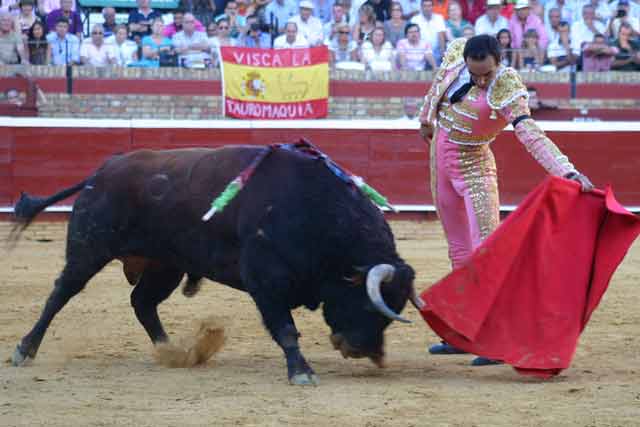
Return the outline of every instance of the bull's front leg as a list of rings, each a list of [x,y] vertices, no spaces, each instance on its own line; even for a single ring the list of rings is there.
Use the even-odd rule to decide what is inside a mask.
[[[282,349],[284,353],[286,361],[289,382],[293,385],[318,385],[319,381],[314,371],[309,365],[302,354],[298,342],[299,335],[289,309],[283,306],[273,299],[273,295],[261,297],[260,295],[252,295],[262,315],[263,321],[273,338]]]

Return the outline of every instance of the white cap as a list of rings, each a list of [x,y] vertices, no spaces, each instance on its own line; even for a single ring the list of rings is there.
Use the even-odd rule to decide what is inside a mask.
[[[308,0],[301,0],[299,3],[299,8],[313,9],[314,7],[312,2]]]
[[[529,2],[529,0],[517,0],[515,4],[514,9],[521,9],[530,7]]]
[[[500,0],[487,0],[487,6],[500,6],[502,5],[502,1]]]

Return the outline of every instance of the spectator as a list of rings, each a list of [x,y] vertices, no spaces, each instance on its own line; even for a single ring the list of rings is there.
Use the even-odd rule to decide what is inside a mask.
[[[9,13],[12,17],[18,14],[20,9],[19,0],[2,0],[0,3],[0,13],[5,12]]]
[[[309,44],[302,34],[298,34],[298,30],[296,22],[288,22],[285,26],[285,34],[281,35],[274,40],[274,49],[295,48],[308,48]]]
[[[570,35],[572,51],[575,56],[580,56],[582,52],[582,46],[586,43],[591,42],[594,38],[596,34],[605,34],[605,26],[595,19],[595,12],[593,6],[588,4],[583,6],[582,11],[582,19],[574,22],[571,27],[571,35]]]
[[[301,0],[299,3],[299,7],[300,13],[289,20],[297,24],[298,32],[304,36],[311,46],[319,46],[323,41],[323,26],[321,21],[312,15],[313,7],[314,7],[312,2],[308,0]]]
[[[12,15],[8,12],[0,12],[0,65],[11,64],[26,63],[27,61],[26,55],[24,51],[24,43],[21,35],[14,31],[14,24]]]
[[[618,36],[613,46],[619,51],[615,54],[615,59],[611,67],[612,70],[621,71],[640,71],[640,45],[632,40],[633,29],[629,23],[621,23],[618,32]]]
[[[28,32],[31,27],[38,19],[35,13],[34,6],[35,5],[34,0],[20,0],[19,6],[21,11],[14,17],[14,26],[15,30],[18,34],[22,34],[26,36]]]
[[[537,0],[529,0],[530,13],[536,16],[544,23],[545,16],[544,11],[544,5],[539,2],[541,1]]]
[[[53,11],[61,8],[61,0],[38,0],[37,4],[38,14],[43,17],[47,16],[49,14]],[[77,8],[76,1],[72,0],[71,10],[76,12]]]
[[[55,26],[55,31],[47,34],[47,39],[49,46],[49,54],[48,52],[49,63],[53,65],[67,65],[80,63],[80,41],[78,37],[73,34],[69,34],[69,23],[68,19],[64,17],[60,17]]]
[[[126,26],[122,24],[115,26],[115,32],[110,36],[105,38],[105,44],[112,47],[115,55],[115,65],[126,67],[138,60],[138,45],[134,42],[128,39],[128,31]]]
[[[591,43],[587,43],[583,49],[583,71],[588,72],[592,72],[609,71],[618,52],[617,48],[613,47],[607,45],[605,36],[597,33]]]
[[[449,0],[433,0],[433,13],[435,13],[441,15],[445,20],[448,19],[448,12]]]
[[[433,50],[436,58],[440,58],[440,52],[444,52],[446,35],[446,28],[443,16],[435,13],[433,13],[433,0],[422,0],[422,13],[412,18],[410,22],[417,24],[420,28],[420,33],[423,40],[429,43]]]
[[[335,67],[335,65],[341,63],[354,62],[358,61],[358,46],[356,42],[350,38],[351,34],[348,24],[342,23],[337,25],[336,35],[330,42],[329,47],[328,45],[330,56],[330,64]]]
[[[390,7],[390,19],[384,22],[384,30],[390,43],[395,47],[400,39],[405,38],[405,29],[407,22],[403,18],[403,11],[401,3],[393,0]]]
[[[195,31],[195,17],[190,13],[185,13],[183,21],[183,30],[175,34],[172,41],[173,46],[179,57],[179,61],[180,65],[191,68],[202,68],[210,64],[210,54],[209,56],[210,46],[206,34],[201,31]]]
[[[230,27],[229,33],[230,37],[235,38],[240,34],[240,31],[246,21],[244,17],[239,17],[237,14],[237,4],[235,0],[229,0],[226,5],[224,10],[224,14],[220,15],[215,18],[215,21],[218,22],[222,19],[227,19],[229,23]]]
[[[486,13],[477,19],[475,25],[475,31],[477,35],[486,34],[495,36],[502,30],[508,28],[509,24],[506,18],[500,15],[501,5],[501,0],[487,0],[487,6]]]
[[[525,32],[522,48],[517,52],[516,59],[516,69],[533,71],[538,69],[544,62],[545,50],[540,47],[538,34],[535,29],[530,29]]]
[[[408,24],[405,30],[405,38],[399,41],[396,48],[399,67],[402,70],[413,70],[417,71],[428,70],[436,70],[436,64],[431,47],[427,41],[421,38],[420,31],[420,27],[416,24]]]
[[[247,30],[249,25],[247,21],[247,17],[254,15],[255,8],[251,0],[234,0],[237,6],[236,17],[236,24],[238,27],[239,34],[240,34]]]
[[[104,32],[105,40],[111,36],[115,33],[117,24],[116,21],[116,13],[115,8],[111,7],[106,7],[102,9],[102,13],[104,20],[102,24]]]
[[[151,35],[144,36],[141,41],[142,47],[142,59],[131,65],[142,67],[155,68],[160,66],[162,61],[162,66],[178,66],[177,57],[173,50],[171,39],[164,35],[164,24],[162,18],[158,17],[153,19],[152,26],[152,31]]]
[[[271,38],[269,34],[263,32],[260,24],[256,22],[251,24],[248,32],[245,36],[243,42],[243,47],[256,48],[260,48],[267,49],[271,48]]]
[[[136,10],[131,10],[128,19],[128,26],[132,37],[138,44],[145,35],[150,35],[152,31],[151,26],[154,19],[161,16],[160,12],[153,10],[150,6],[150,0],[136,0],[138,7]]]
[[[393,48],[389,42],[385,40],[385,36],[384,29],[380,28],[375,28],[372,33],[370,40],[362,43],[361,50],[361,61],[367,69],[374,71],[391,71],[393,68],[392,63],[394,55],[394,51]]]
[[[485,13],[487,8],[488,0],[460,0],[459,2],[461,6],[463,18],[470,22],[473,26],[476,23],[480,16],[481,16]]]
[[[216,53],[218,48],[221,46],[236,46],[237,40],[230,37],[231,27],[229,21],[226,17],[217,21],[218,26],[217,37],[209,37],[209,43],[212,53]]]
[[[58,21],[61,18],[65,18],[69,24],[68,32],[75,35],[78,39],[82,39],[82,22],[79,13],[72,10],[73,4],[73,0],[60,0],[61,7],[50,12],[46,18],[46,27],[49,32],[54,31]]]
[[[358,14],[358,21],[353,28],[353,38],[360,46],[365,41],[369,40],[372,33],[376,26],[376,19],[375,12],[372,6],[365,3],[360,8]]]
[[[164,26],[164,30],[163,35],[167,37],[172,38],[177,32],[182,31],[182,27],[185,11],[184,9],[176,9],[173,13],[173,22],[169,24]],[[205,31],[205,27],[197,18],[195,21],[195,31]]]
[[[464,27],[469,25],[469,22],[463,19],[460,4],[455,1],[450,1],[448,8],[448,17],[445,23],[447,30],[447,39],[450,41],[456,38],[462,37],[462,30]]]
[[[41,21],[36,21],[28,31],[25,51],[27,55],[28,62],[33,65],[48,65],[48,45],[44,25]]]
[[[470,24],[467,25],[462,28],[462,37],[468,40],[469,39],[474,36],[475,36],[475,31],[474,27]]]
[[[390,10],[391,0],[368,0],[365,4],[369,4],[373,8],[377,21],[382,22],[387,21],[390,17]]]
[[[527,30],[534,29],[538,33],[539,41],[538,47],[545,50],[548,43],[548,38],[543,23],[539,17],[531,13],[531,9],[529,5],[529,0],[517,0],[515,7],[515,12],[509,21],[509,28],[512,39],[512,47],[517,49],[523,46],[524,36]]]
[[[579,7],[575,10],[576,14],[580,13],[582,7],[589,5],[593,7],[594,13],[594,20],[606,27],[607,22],[613,15],[612,11],[609,7],[607,1],[603,0],[589,0],[579,1],[578,2]],[[580,16],[574,16],[573,21],[574,23],[580,20]],[[591,41],[592,39],[587,40]]]
[[[22,106],[23,102],[20,93],[17,89],[13,88],[10,88],[5,91],[4,96],[5,94],[5,98],[2,102],[18,106]]]
[[[297,3],[293,0],[273,0],[265,7],[265,19],[273,28],[277,28],[278,35],[285,32],[285,25],[290,19],[296,15],[297,11]]]
[[[90,65],[96,67],[102,67],[115,64],[116,62],[116,54],[113,46],[107,45],[104,41],[104,31],[101,24],[95,24],[92,28],[90,38],[83,41],[80,50],[80,58],[83,65]]]
[[[550,14],[552,9],[557,9],[559,13],[559,17],[558,22],[561,20],[567,22],[570,26],[573,21],[573,18],[575,14],[576,4],[576,0],[548,0],[544,3],[545,9],[545,15],[546,19],[545,23],[549,28],[550,24]]]
[[[216,21],[214,20],[207,25],[206,30],[206,34],[208,39],[210,39],[217,36],[218,30],[218,25]]]
[[[333,39],[336,34],[338,25],[347,22],[343,2],[337,1],[333,6],[333,10],[332,19],[328,22],[323,25],[323,31],[325,43],[329,43]]]
[[[331,15],[332,11],[332,7],[334,3],[333,0],[312,0],[313,8],[313,16],[319,19],[323,24],[331,21],[332,16]]]
[[[569,23],[562,21],[558,24],[557,31],[557,38],[552,39],[547,49],[547,56],[551,64],[555,66],[557,71],[570,71],[570,66],[576,63],[576,57],[571,50],[570,33]]]
[[[561,14],[560,9],[556,8],[551,8],[553,9],[549,9],[547,19],[545,26],[549,40],[549,44],[559,41],[558,40],[559,35],[558,32],[559,25],[561,21]]]
[[[210,22],[214,20],[213,17],[216,10],[216,5],[214,0],[183,0],[183,8],[185,12],[189,12],[193,14],[196,19],[200,24],[203,28],[200,30],[196,29],[196,31],[204,31],[204,27]]]
[[[612,36],[619,34],[619,28],[622,23],[628,23],[632,30],[632,37],[637,37],[640,33],[640,19],[631,15],[629,0],[618,0],[617,6],[614,17],[609,22],[608,31]]]
[[[629,15],[636,18],[640,18],[640,3],[636,0],[628,1],[629,5]],[[612,18],[616,17],[619,3],[621,3],[617,0],[609,1],[609,7]]]
[[[500,46],[501,58],[501,64],[508,67],[515,66],[515,60],[516,56],[514,51],[511,46],[512,44],[511,35],[508,29],[503,29],[498,32],[496,37]]]
[[[399,0],[401,4],[403,12],[403,17],[407,22],[416,15],[420,14],[421,10],[421,0]],[[483,0],[478,0],[481,1]]]

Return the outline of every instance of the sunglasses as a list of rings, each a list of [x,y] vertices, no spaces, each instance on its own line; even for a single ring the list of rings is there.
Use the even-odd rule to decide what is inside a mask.
[[[348,31],[339,31],[339,34],[350,34],[350,32]]]
[[[227,26],[219,26],[218,29],[221,30],[225,30],[230,28]]]
[[[95,35],[102,35],[105,33],[101,32],[93,32],[90,34]]]

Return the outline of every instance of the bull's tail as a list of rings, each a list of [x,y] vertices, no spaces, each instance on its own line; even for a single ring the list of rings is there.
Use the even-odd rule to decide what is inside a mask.
[[[81,190],[88,182],[91,178],[87,178],[81,182],[71,187],[65,189],[49,197],[44,197],[32,196],[23,192],[14,206],[14,214],[13,219],[15,223],[8,240],[11,248],[19,238],[20,235],[30,224],[37,215],[49,206],[67,198]]]

